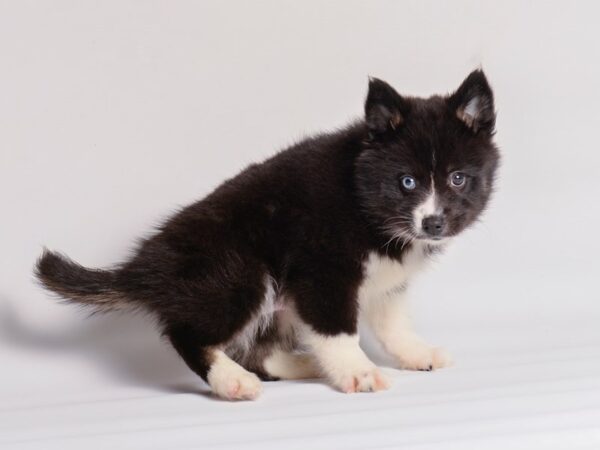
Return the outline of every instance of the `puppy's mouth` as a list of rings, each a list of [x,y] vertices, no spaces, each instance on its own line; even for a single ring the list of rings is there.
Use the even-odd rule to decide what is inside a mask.
[[[412,230],[409,232],[403,232],[399,235],[406,241],[411,242],[418,242],[432,246],[439,246],[443,245],[447,243],[451,240],[452,236],[448,235],[432,236],[422,233],[418,233]]]
[[[430,245],[441,245],[447,242],[450,238],[450,236],[430,236],[422,234],[415,237],[418,241],[426,243]]]
[[[436,241],[440,241],[446,239],[446,237],[444,236],[438,236],[432,237],[424,235],[422,235],[418,237],[420,239]]]

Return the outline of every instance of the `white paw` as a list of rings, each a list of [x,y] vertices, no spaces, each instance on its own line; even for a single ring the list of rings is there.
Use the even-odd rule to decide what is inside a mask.
[[[214,394],[224,399],[231,400],[254,400],[259,396],[262,390],[261,380],[254,374],[249,372],[232,374],[220,379],[213,380],[210,384]]]
[[[207,375],[207,380],[212,389],[213,393],[219,397],[229,400],[254,400],[259,396],[262,390],[262,385],[260,380],[255,374],[248,371],[230,359],[221,352],[217,353],[214,361]]]
[[[416,343],[408,347],[407,347],[401,352],[397,354],[400,364],[403,369],[413,370],[428,371],[450,366],[452,364],[452,360],[449,354],[444,350],[440,348],[430,347],[429,345],[421,343]]]
[[[359,334],[348,335],[343,333],[335,336],[323,336],[308,330],[304,338],[307,342],[320,366],[321,372],[325,374],[332,385],[336,388],[346,393],[363,392],[373,392],[386,389],[390,386],[388,380],[368,358],[359,346]]]
[[[386,376],[382,374],[378,368],[374,367],[361,370],[355,370],[348,373],[342,374],[334,380],[332,380],[335,386],[345,393],[368,392],[373,392],[388,389],[390,385],[389,381]]]

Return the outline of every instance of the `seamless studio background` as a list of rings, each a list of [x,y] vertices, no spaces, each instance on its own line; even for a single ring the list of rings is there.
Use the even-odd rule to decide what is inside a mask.
[[[600,443],[600,300],[597,287],[600,222],[597,131],[600,120],[600,8],[596,2],[444,1],[199,1],[15,1],[0,1],[0,250],[0,447],[5,448],[230,448],[507,448],[596,448]],[[412,287],[414,317],[421,334],[454,354],[455,367],[429,374],[387,370],[395,382],[391,391],[375,395],[344,396],[319,383],[268,383],[262,398],[255,404],[230,404],[210,399],[205,387],[161,340],[150,319],[138,316],[94,316],[60,304],[36,287],[30,271],[43,246],[60,250],[86,266],[103,267],[124,260],[136,241],[178,208],[199,199],[251,162],[258,162],[304,136],[340,126],[361,115],[369,74],[387,80],[401,93],[424,96],[454,90],[471,70],[482,65],[496,93],[498,141],[503,157],[497,192],[482,222],[463,235]]]

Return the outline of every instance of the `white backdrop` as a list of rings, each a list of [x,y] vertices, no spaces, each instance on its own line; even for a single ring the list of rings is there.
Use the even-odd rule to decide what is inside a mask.
[[[101,399],[138,392],[187,392],[198,383],[143,318],[83,319],[84,314],[53,301],[32,282],[31,268],[43,245],[60,250],[87,266],[106,266],[124,259],[135,241],[176,208],[198,199],[249,163],[258,161],[307,134],[339,126],[361,114],[369,74],[385,79],[405,94],[422,95],[452,91],[473,68],[482,65],[496,93],[498,140],[504,158],[497,193],[483,222],[457,240],[434,268],[420,278],[413,288],[415,316],[423,334],[455,352],[458,368],[477,357],[486,364],[495,360],[495,350],[506,357],[525,349],[589,349],[598,360],[600,301],[597,288],[600,220],[598,173],[600,166],[597,134],[600,123],[600,7],[597,2],[441,1],[255,1],[5,1],[0,2],[0,302],[0,353],[2,360],[0,398],[7,406],[6,412],[72,397]],[[16,418],[16,441],[32,430]],[[600,367],[575,361],[583,372],[600,374]]]

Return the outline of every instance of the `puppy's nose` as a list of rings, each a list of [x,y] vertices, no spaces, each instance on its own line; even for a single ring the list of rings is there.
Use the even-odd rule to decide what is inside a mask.
[[[439,215],[431,215],[423,218],[422,223],[422,228],[424,232],[428,235],[432,237],[438,237],[443,234],[444,228],[444,220],[443,216]]]

